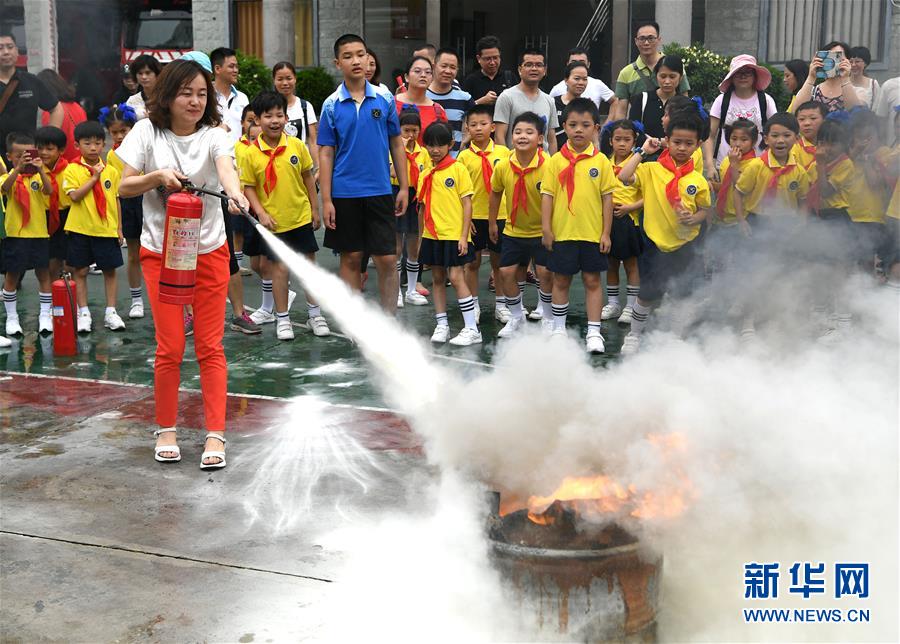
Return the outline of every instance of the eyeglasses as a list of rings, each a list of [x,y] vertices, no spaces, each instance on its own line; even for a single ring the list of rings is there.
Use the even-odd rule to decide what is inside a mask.
[[[521,67],[528,69],[540,69],[545,67],[545,63],[541,62],[527,62],[521,64]]]
[[[423,76],[432,75],[432,69],[415,69],[415,68],[410,70],[409,74],[414,75],[418,75]]]
[[[735,72],[734,75],[735,77],[740,76],[755,76],[755,70],[748,68],[742,68]]]
[[[652,43],[658,40],[658,36],[638,36],[634,39],[640,43]]]

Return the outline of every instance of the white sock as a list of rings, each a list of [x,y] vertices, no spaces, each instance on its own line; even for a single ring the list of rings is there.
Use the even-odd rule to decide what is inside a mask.
[[[506,297],[506,302],[507,305],[513,318],[520,320],[524,319],[524,312],[522,304],[522,295],[518,295],[513,298]]]
[[[539,289],[539,300],[544,320],[551,320],[553,316],[552,305],[552,295]]]
[[[317,317],[321,316],[321,311],[319,305],[314,305],[307,302],[308,314],[309,318]]]
[[[480,307],[479,299],[478,296],[471,296],[475,307]]]
[[[83,307],[79,307],[78,310],[79,315],[86,314],[90,315],[89,307],[85,306]]]
[[[613,305],[620,305],[619,294],[619,285],[607,285],[607,294],[608,304]]]
[[[240,264],[243,261],[244,257],[243,251],[235,251],[234,253],[236,261]]]
[[[523,294],[525,290],[526,285],[526,281],[518,281],[517,283],[520,295],[521,294]]]
[[[272,314],[274,307],[274,302],[272,280],[261,279],[262,297],[262,301],[259,309]]]
[[[441,313],[435,313],[436,322],[437,326],[449,327],[447,312]]]
[[[495,299],[495,307],[500,308],[508,306],[509,300],[506,296],[501,295],[497,295]],[[520,302],[521,304],[521,299]]]
[[[651,311],[650,307],[645,306],[636,300],[633,306],[633,318],[631,326],[631,332],[638,335],[643,333],[650,311]]]
[[[17,309],[17,291],[10,292],[4,289],[2,289],[3,300],[7,318],[18,318]]]
[[[627,285],[626,289],[627,295],[627,306],[631,306],[633,310],[639,293],[640,287],[639,285]]]
[[[475,311],[475,298],[468,296],[470,297],[458,299],[458,302],[464,319],[465,327],[473,329],[477,329]]]
[[[136,288],[130,288],[130,292],[131,298],[132,303],[142,303],[142,290],[140,286]]]
[[[553,330],[565,330],[568,311],[568,302],[558,305],[552,303]]]
[[[418,262],[407,259],[406,261],[407,281],[407,293],[416,293],[416,285],[418,280],[419,266]]]
[[[40,310],[40,315],[50,314],[51,307],[52,303],[52,293],[47,293],[39,292]]]
[[[107,306],[105,309],[105,315],[109,315],[111,313],[116,313],[116,308]]]

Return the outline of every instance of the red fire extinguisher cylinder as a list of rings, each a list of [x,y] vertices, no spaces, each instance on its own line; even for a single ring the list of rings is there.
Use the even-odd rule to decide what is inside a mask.
[[[179,305],[192,304],[196,282],[196,271],[203,203],[199,197],[188,192],[180,192],[170,195],[167,202],[165,228],[161,268],[159,282],[159,298],[161,302]]]
[[[53,350],[55,355],[62,356],[73,356],[77,354],[77,330],[76,326],[77,296],[77,288],[75,283],[67,272],[59,279],[54,281],[51,288],[52,300]]]

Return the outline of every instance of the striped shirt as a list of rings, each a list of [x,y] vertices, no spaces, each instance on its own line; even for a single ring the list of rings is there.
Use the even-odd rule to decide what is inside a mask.
[[[426,92],[426,96],[442,106],[446,114],[448,122],[454,130],[454,143],[451,152],[452,156],[456,157],[460,149],[462,138],[462,124],[466,113],[474,104],[471,94],[457,87],[452,87],[448,92],[441,94],[434,92],[429,88]]]

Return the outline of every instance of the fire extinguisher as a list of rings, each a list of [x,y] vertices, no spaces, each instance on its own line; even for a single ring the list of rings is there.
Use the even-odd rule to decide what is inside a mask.
[[[77,288],[69,273],[62,273],[61,278],[52,282],[52,309],[53,339],[53,350],[55,355],[64,356],[72,356],[77,354],[77,337],[76,316]]]
[[[178,192],[170,195],[167,201],[165,228],[159,286],[159,298],[161,302],[179,305],[192,304],[196,280],[196,271],[203,205],[202,199],[188,192]]]

